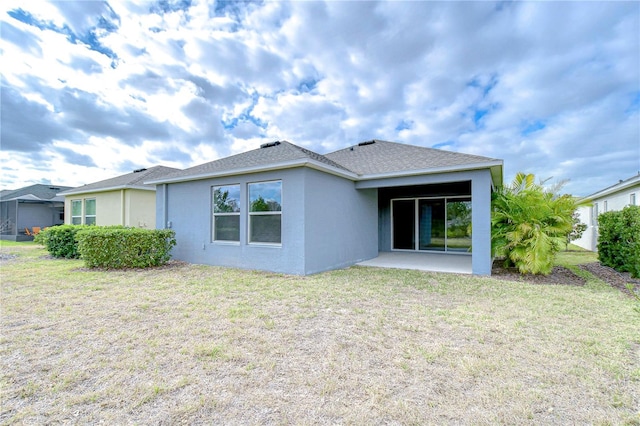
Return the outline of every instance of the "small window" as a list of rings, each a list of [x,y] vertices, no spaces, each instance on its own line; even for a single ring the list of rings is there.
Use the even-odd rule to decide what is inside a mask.
[[[281,232],[282,224],[281,220],[282,202],[282,181],[271,181],[269,182],[252,183],[248,185],[249,193],[249,243],[264,243],[281,244]]]
[[[608,210],[608,203],[609,202],[605,201],[603,203],[603,212],[607,212]]]
[[[630,205],[635,206],[636,204],[636,195],[637,194],[633,193],[631,194],[630,195]]]
[[[226,185],[224,186],[217,186],[213,187],[213,226],[213,233],[212,237],[213,241],[228,241],[239,242],[240,238],[240,185]]]
[[[95,225],[96,223],[96,199],[86,199],[85,202],[85,224],[88,225]]]
[[[72,200],[71,203],[71,224],[75,225],[79,225],[82,224],[82,201],[80,200]]]
[[[592,225],[597,225],[598,223],[598,214],[599,216],[598,207],[598,203],[594,203],[592,209]]]

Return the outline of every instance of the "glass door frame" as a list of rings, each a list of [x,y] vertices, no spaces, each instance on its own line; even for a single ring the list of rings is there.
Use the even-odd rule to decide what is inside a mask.
[[[453,201],[467,198],[470,203],[472,200],[471,195],[456,195],[454,196],[413,197],[392,198],[390,201],[390,233],[391,251],[410,252],[417,252],[440,253],[460,255],[471,255],[471,249],[467,252],[462,252],[448,249],[448,233],[446,228],[448,219],[448,213],[447,204],[449,200]],[[440,200],[444,202],[445,225],[444,240],[444,250],[419,249],[420,242],[419,211],[419,200]],[[414,237],[414,249],[398,249],[394,248],[394,201],[403,201],[413,200],[415,208],[414,213],[414,223],[413,227]]]

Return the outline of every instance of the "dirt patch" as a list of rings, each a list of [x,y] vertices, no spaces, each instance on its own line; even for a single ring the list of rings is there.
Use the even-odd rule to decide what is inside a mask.
[[[514,267],[505,267],[503,260],[496,260],[493,265],[492,272],[492,277],[498,279],[523,282],[534,284],[544,284],[581,286],[585,284],[586,280],[565,267],[559,266],[554,267],[552,271],[549,275],[544,275],[522,274]],[[631,295],[629,290],[627,284],[633,285],[636,292],[640,292],[640,279],[632,278],[629,273],[622,273],[617,271],[598,262],[583,264],[578,267],[592,274],[609,285],[620,290],[626,294]]]
[[[168,270],[185,267],[189,265],[189,263],[173,259],[162,265],[143,268],[108,268],[96,267],[92,268],[82,267],[76,268],[75,271],[82,271],[86,272],[99,271],[105,272],[106,271],[111,271],[142,272],[149,271]]]
[[[2,262],[14,259],[18,256],[15,255],[3,253],[0,253],[0,262]]]
[[[580,268],[591,273],[603,281],[614,287],[619,289],[627,294],[631,295],[629,289],[627,288],[627,284],[631,284],[636,292],[640,292],[640,279],[632,278],[629,272],[623,273],[619,272],[598,262],[579,265]]]
[[[493,266],[492,273],[492,277],[504,280],[526,282],[532,284],[542,284],[565,285],[583,286],[587,281],[583,278],[578,276],[568,269],[560,266],[555,266],[549,275],[521,274],[516,267],[505,267],[503,260],[495,260]]]

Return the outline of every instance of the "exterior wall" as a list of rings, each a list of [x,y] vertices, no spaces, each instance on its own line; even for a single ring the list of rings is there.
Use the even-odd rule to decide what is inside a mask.
[[[113,191],[86,193],[65,196],[65,224],[71,224],[71,200],[77,200],[96,199],[96,225],[102,226],[119,225],[155,229],[155,221],[156,203],[154,191],[130,189],[122,189]]]
[[[461,182],[471,182],[472,212],[472,269],[474,274],[481,275],[490,275],[492,266],[491,241],[491,178],[490,170],[480,170],[416,176],[410,176],[398,178],[379,179],[357,182],[356,189],[376,188],[406,187],[424,185],[434,185]],[[380,251],[391,251],[391,225],[389,201],[381,197],[379,211],[379,231],[380,237],[378,242]],[[431,193],[427,196],[456,195],[445,191],[437,194]]]
[[[587,228],[584,232],[580,239],[574,241],[571,243],[587,250],[593,251],[597,251],[597,224],[593,216],[593,206],[582,206],[577,209],[577,211],[580,222],[586,224]]]
[[[640,184],[632,187],[600,197],[594,198],[590,201],[591,206],[583,206],[578,209],[578,212],[581,222],[587,224],[588,227],[583,234],[581,238],[572,243],[587,250],[597,251],[598,229],[597,218],[596,216],[607,211],[618,211],[631,204],[631,195],[635,193],[635,205],[640,205]]]
[[[373,258],[378,255],[378,212],[377,189],[367,189],[357,190],[352,181],[310,169],[304,169],[305,181],[304,193],[305,261],[305,273],[309,274],[349,266],[361,261]]]
[[[156,213],[158,218],[157,227],[162,228],[166,226],[176,231],[177,244],[172,251],[173,258],[193,263],[261,270],[302,275],[305,274],[305,225],[304,220],[305,174],[302,168],[284,170],[160,185],[157,186]],[[267,181],[282,180],[282,226],[281,245],[248,243],[248,183]],[[241,204],[240,221],[240,242],[212,242],[212,186],[239,184]]]
[[[155,216],[156,210],[156,195],[155,191],[132,189],[124,189],[125,199],[125,226],[130,226],[151,229],[156,229],[156,224]]]

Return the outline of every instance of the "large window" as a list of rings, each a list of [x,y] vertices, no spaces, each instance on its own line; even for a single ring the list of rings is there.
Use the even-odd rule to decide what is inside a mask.
[[[269,182],[250,183],[248,186],[249,198],[249,243],[266,243],[281,244],[281,239],[282,181],[271,181]]]
[[[88,225],[95,225],[96,223],[96,199],[86,199],[85,202],[85,224]]]
[[[213,187],[213,234],[212,239],[215,241],[224,241],[239,242],[240,238],[240,185],[227,185],[223,186],[217,186]]]
[[[78,225],[82,224],[82,200],[72,200],[71,203],[71,224],[76,225]]]

